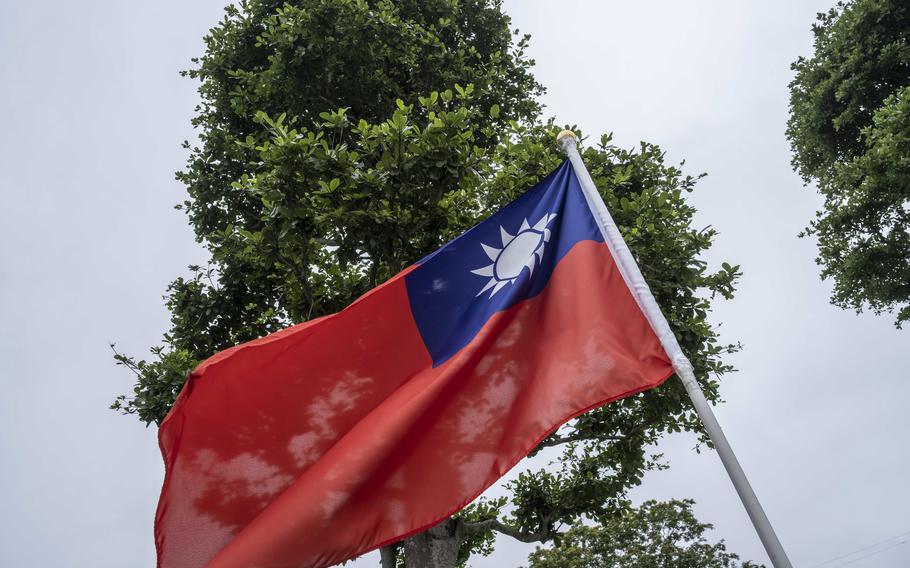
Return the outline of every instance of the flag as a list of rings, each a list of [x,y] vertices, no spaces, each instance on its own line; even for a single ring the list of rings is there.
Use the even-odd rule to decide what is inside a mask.
[[[312,568],[329,566],[431,527],[467,505],[566,421],[600,405],[656,386],[672,374],[672,363],[626,282],[605,234],[600,196],[584,192],[569,160],[508,206],[338,312],[217,353],[195,368],[158,432],[166,473],[154,526],[160,568]]]

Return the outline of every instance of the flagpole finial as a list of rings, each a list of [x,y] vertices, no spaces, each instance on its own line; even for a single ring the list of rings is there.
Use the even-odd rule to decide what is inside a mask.
[[[570,143],[574,145],[577,143],[577,135],[573,131],[569,130],[563,130],[557,134],[556,138],[557,146],[565,152],[567,151],[567,145]]]

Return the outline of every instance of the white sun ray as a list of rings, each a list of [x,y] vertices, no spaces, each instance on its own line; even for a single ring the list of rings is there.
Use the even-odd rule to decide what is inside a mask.
[[[497,292],[503,288],[508,284],[512,282],[513,281],[502,280],[504,281],[499,281],[495,286],[490,294],[491,299]]]
[[[489,277],[494,277],[494,270],[495,264],[491,264],[471,271],[472,273],[480,276]]]
[[[481,247],[492,263],[470,271],[472,273],[489,279],[478,293],[477,297],[491,289],[490,299],[508,284],[514,283],[526,267],[531,276],[536,267],[542,260],[546,243],[550,241],[551,232],[547,227],[558,215],[550,213],[542,216],[532,228],[525,217],[515,235],[510,234],[504,227],[500,226],[501,249],[481,243]]]
[[[542,232],[547,226],[550,221],[556,215],[546,215],[538,221],[533,228],[536,231]]]
[[[502,249],[495,248],[482,243],[481,244],[484,251],[490,259],[495,262],[498,256]]]
[[[483,288],[475,297],[480,295],[484,293],[484,292],[497,285],[497,281],[495,279],[491,278],[486,284]],[[492,298],[492,294],[496,292],[494,290],[494,292],[490,294]]]
[[[501,244],[503,248],[508,245],[514,237],[514,235],[509,234],[501,225],[500,229],[501,235]]]

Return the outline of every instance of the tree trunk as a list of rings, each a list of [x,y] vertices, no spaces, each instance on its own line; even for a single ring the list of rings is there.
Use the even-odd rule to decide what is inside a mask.
[[[406,539],[403,543],[406,568],[455,568],[457,564],[458,554],[463,541],[464,533],[464,526],[462,520],[450,518],[423,532]]]
[[[396,560],[398,544],[394,544],[380,548],[381,568],[396,568]]]

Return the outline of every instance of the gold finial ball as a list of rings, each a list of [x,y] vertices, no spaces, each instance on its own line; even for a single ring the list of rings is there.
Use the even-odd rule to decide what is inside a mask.
[[[558,148],[564,152],[568,153],[569,144],[570,146],[575,147],[577,143],[577,136],[572,130],[562,130],[556,137],[556,143]]]
[[[557,134],[556,139],[557,143],[560,143],[564,139],[568,137],[573,139],[577,141],[577,136],[573,131],[569,130],[563,130]]]

